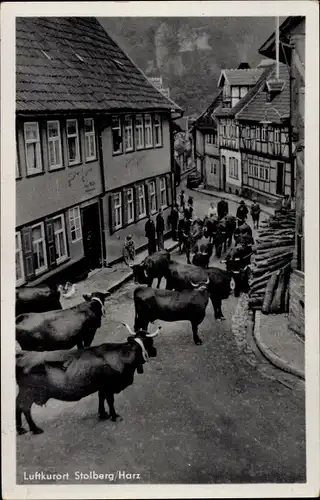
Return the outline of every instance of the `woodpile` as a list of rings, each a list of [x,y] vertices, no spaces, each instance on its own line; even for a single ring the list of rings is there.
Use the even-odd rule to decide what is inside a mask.
[[[295,212],[292,210],[281,210],[267,220],[261,222],[261,230],[259,230],[251,265],[252,276],[250,280],[249,305],[250,309],[262,309],[263,314],[271,314],[287,312],[289,299],[288,292],[288,287],[295,242]]]

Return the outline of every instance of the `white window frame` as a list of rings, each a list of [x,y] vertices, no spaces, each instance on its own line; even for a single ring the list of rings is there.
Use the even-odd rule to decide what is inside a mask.
[[[136,150],[139,150],[144,149],[144,126],[143,115],[136,115],[135,120],[135,140]]]
[[[125,115],[124,120],[124,146],[125,152],[129,152],[134,150],[133,144],[133,119],[131,115]],[[127,124],[129,121],[129,125]]]
[[[71,242],[74,243],[81,240],[82,238],[81,216],[79,206],[77,206],[69,209],[68,214],[70,233]],[[75,231],[75,239],[73,239],[71,228],[71,227],[74,221]]]
[[[94,119],[92,118],[85,118],[84,121],[84,127],[85,147],[85,161],[91,161],[96,159],[97,157],[96,144],[95,130],[95,126]],[[94,150],[92,155],[87,156],[87,148],[86,146],[88,141],[88,146],[90,143],[90,138],[94,138],[92,143],[94,147]],[[91,121],[92,125],[92,130],[88,132],[89,131],[85,131],[85,125],[87,121]]]
[[[122,192],[120,191],[113,194],[113,198],[114,202],[113,204],[114,214],[114,229],[116,230],[120,229],[123,225],[122,208]],[[118,197],[119,201],[117,204],[116,201],[116,197]]]
[[[145,114],[144,117],[144,130],[145,148],[149,149],[153,147],[152,124],[152,118],[151,114]],[[149,136],[150,141],[148,143],[148,134]]]
[[[134,202],[134,193],[133,188],[129,188],[128,190],[127,188],[127,199],[128,221],[127,219],[128,224],[134,222],[135,216],[134,209],[135,211]],[[130,216],[130,210],[132,209],[132,216]],[[130,200],[129,197],[129,192],[130,194]],[[130,206],[131,208],[129,208]]]
[[[163,145],[162,138],[162,119],[161,115],[157,114],[155,114],[154,117],[154,146],[156,147],[160,147]],[[159,137],[160,141],[158,143],[156,140],[156,130],[160,131],[159,132]]]
[[[263,126],[262,125],[261,132],[261,142],[267,142],[268,135],[268,131],[267,127]]]
[[[156,182],[154,181],[150,181],[149,184],[149,197],[150,201],[152,198],[154,201],[154,209],[152,206],[152,202],[150,203],[151,209],[150,208],[151,214],[153,214],[157,211],[156,200]],[[153,189],[150,188],[153,186]]]
[[[41,268],[35,269],[35,275],[41,274],[43,272],[48,269],[47,256],[46,247],[46,243],[44,227],[44,223],[40,222],[31,226],[31,231],[32,247],[32,251],[33,255],[35,253],[34,249],[34,245],[42,241],[44,252],[43,251],[44,256],[44,264]],[[41,238],[35,241],[33,240],[32,233],[33,229],[40,226],[41,230]]]
[[[160,205],[162,209],[167,207],[167,186],[166,179],[165,177],[161,177],[160,180]],[[162,198],[163,192],[165,196],[164,197],[165,203],[162,203]]]
[[[17,275],[16,278],[16,286],[18,286],[22,285],[25,281],[24,261],[23,256],[22,245],[21,238],[21,234],[18,230],[15,234],[15,242],[16,244],[15,249],[16,255],[19,254],[20,267],[21,271],[21,277],[17,279]]]
[[[48,157],[49,171],[57,169],[64,167],[63,166],[62,150],[61,139],[60,122],[57,120],[50,120],[48,121],[47,122],[47,130],[48,152]],[[56,150],[54,144],[58,142],[58,148],[60,156],[60,162],[57,162],[57,158],[55,158],[56,162],[55,164],[51,164],[50,161],[50,146],[51,142],[53,144],[54,152],[54,157],[56,153]],[[57,124],[57,127],[58,135],[53,137],[50,137],[49,132],[49,125],[51,124]]]
[[[37,122],[25,122],[24,125],[24,133],[25,149],[26,163],[27,171],[27,175],[31,175],[43,172],[41,152],[41,145],[39,127],[39,123]],[[27,145],[29,144],[36,144],[35,149],[37,161],[37,168],[31,168],[28,164]],[[36,129],[37,135],[36,139],[27,139],[26,136],[26,132],[27,126],[32,126],[36,125]]]
[[[67,141],[68,161],[68,165],[75,165],[79,163],[80,163],[80,148],[79,133],[78,120],[76,119],[69,119],[67,120],[66,121],[66,129]],[[73,139],[74,137],[76,140],[76,159],[74,160],[70,160],[69,142],[69,138]],[[71,122],[75,122],[76,126],[76,133],[72,134],[68,134],[68,126]]]
[[[56,232],[54,226],[54,222],[53,223],[53,229],[55,241],[55,246],[57,254],[58,254],[58,248],[56,236],[61,233],[63,234],[64,245],[66,253],[56,259],[57,264],[58,264],[64,261],[68,258],[68,252],[66,236],[65,223],[64,215],[60,213],[60,215],[54,217],[53,216],[52,221],[59,219],[62,221],[61,227],[62,225],[62,229]]]
[[[138,199],[139,213],[138,218],[140,219],[145,217],[146,215],[146,203],[145,188],[144,184],[140,184],[138,187]],[[144,209],[145,210],[141,211],[141,202],[143,199],[143,207]]]

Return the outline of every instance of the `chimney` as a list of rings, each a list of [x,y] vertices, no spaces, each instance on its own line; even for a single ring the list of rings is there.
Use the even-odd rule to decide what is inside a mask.
[[[250,65],[246,62],[241,62],[238,67],[237,69],[250,69]]]

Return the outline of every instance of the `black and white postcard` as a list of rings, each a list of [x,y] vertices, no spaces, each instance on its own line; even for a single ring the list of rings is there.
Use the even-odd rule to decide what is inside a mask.
[[[2,110],[1,144],[2,232],[1,246],[2,326],[2,486],[5,499],[129,498],[316,497],[319,492],[319,330],[318,318],[319,86],[319,8],[316,2],[215,1],[211,2],[83,2],[4,3],[1,22]]]

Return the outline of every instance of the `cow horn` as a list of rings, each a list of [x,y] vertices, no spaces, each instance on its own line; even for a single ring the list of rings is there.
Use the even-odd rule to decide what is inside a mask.
[[[224,259],[225,260],[221,260],[220,263],[224,263],[222,264],[226,263],[226,260]]]
[[[205,284],[206,285],[208,285],[210,281],[208,277]]]
[[[143,272],[145,277],[148,278],[148,276],[146,272],[145,268],[143,268]]]
[[[130,335],[135,336],[135,334],[132,330],[131,328],[127,323],[121,322],[121,324],[123,324],[127,329]]]
[[[146,337],[151,338],[155,337],[159,334],[162,327],[160,325],[155,332],[146,334]]]
[[[195,284],[191,279],[190,281],[191,285],[195,288],[198,288],[199,286],[199,284]]]

